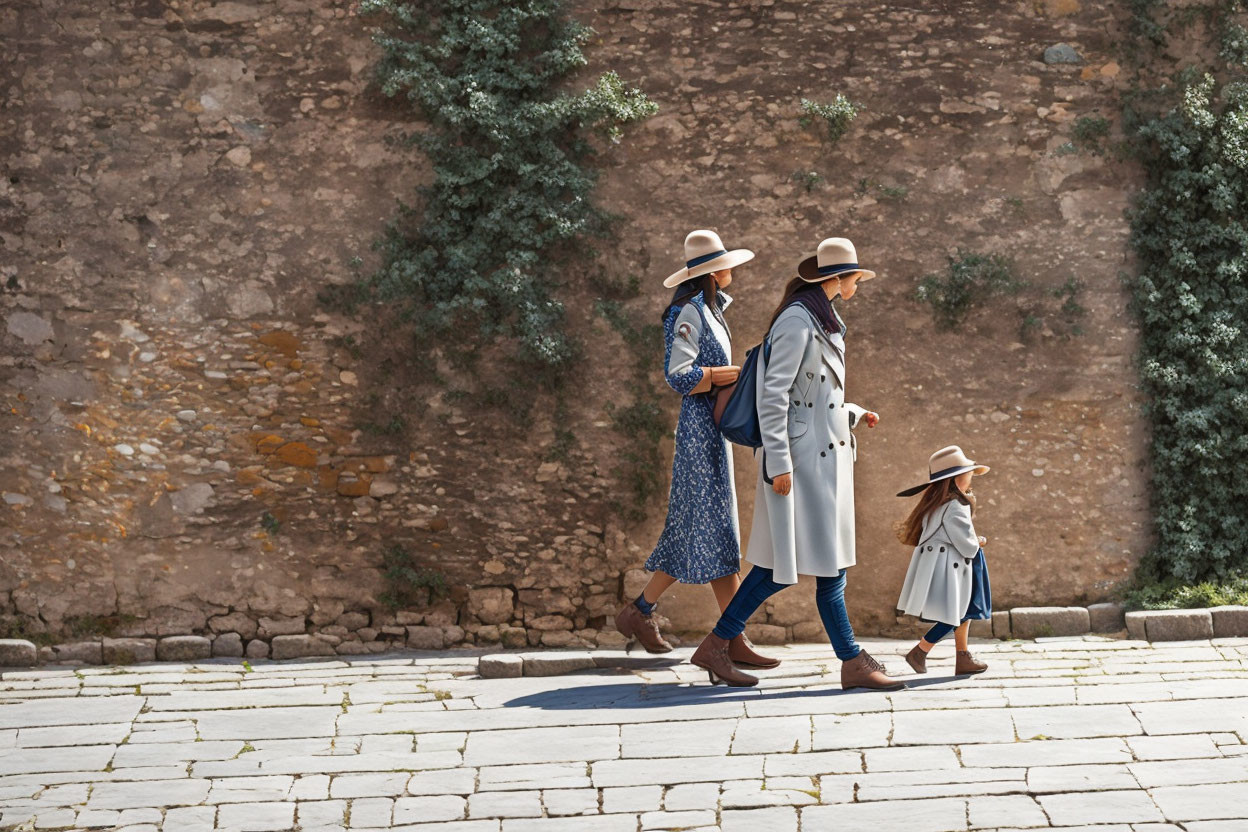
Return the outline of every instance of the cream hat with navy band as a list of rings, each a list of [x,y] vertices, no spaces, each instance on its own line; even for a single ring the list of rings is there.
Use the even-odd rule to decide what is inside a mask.
[[[898,497],[912,496],[924,490],[932,483],[958,476],[971,470],[977,475],[985,474],[991,469],[987,466],[978,464],[965,455],[960,446],[952,445],[939,450],[929,457],[929,481],[922,484],[899,492]]]
[[[802,260],[798,267],[798,275],[804,281],[813,283],[822,282],[833,277],[841,277],[853,272],[858,272],[860,282],[876,277],[876,271],[860,268],[855,248],[851,241],[845,238],[827,238],[820,243],[816,252]]]
[[[727,251],[720,238],[715,232],[707,230],[695,230],[686,237],[684,245],[686,260],[686,266],[665,279],[663,285],[667,288],[673,288],[689,279],[725,269],[734,268],[754,258],[754,252],[744,249]]]

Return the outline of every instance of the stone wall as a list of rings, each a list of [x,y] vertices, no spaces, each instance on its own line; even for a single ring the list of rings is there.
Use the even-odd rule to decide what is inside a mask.
[[[620,345],[590,313],[593,280],[575,281],[568,294],[573,321],[588,339],[586,388],[570,405],[575,443],[562,461],[548,457],[557,425],[541,406],[523,431],[502,411],[478,415],[476,382],[453,377],[454,395],[421,381],[416,368],[442,359],[413,354],[401,328],[319,302],[318,293],[372,266],[371,240],[426,173],[419,158],[387,141],[421,125],[368,89],[369,31],[345,4],[290,0],[257,3],[148,0],[112,6],[50,0],[0,10],[6,74],[0,118],[0,397],[0,619],[7,631],[51,641],[202,634],[260,655],[277,636],[315,635],[301,650],[353,652],[457,643],[575,645],[617,642],[599,629],[642,578],[638,569],[663,523],[660,503],[641,524],[622,520],[613,473],[624,439],[609,429],[610,379],[629,365]],[[616,2],[575,6],[600,35],[590,47],[591,69],[613,68],[645,89],[663,110],[605,156],[602,202],[622,217],[618,243],[603,254],[613,273],[642,276],[641,315],[658,317],[686,229],[706,225],[760,256],[738,274],[731,317],[738,354],[755,341],[796,258],[824,235],[847,234],[881,275],[850,304],[850,397],[883,414],[882,425],[862,438],[858,472],[859,561],[848,591],[856,625],[868,632],[898,629],[891,611],[907,556],[889,535],[904,506],[889,495],[918,477],[932,448],[955,441],[995,467],[978,490],[1000,604],[1087,602],[1105,598],[1147,544],[1144,439],[1130,361],[1134,345],[1116,273],[1126,267],[1123,208],[1136,173],[1106,156],[1061,151],[1077,115],[1116,113],[1115,9],[1074,3],[951,3],[932,13],[885,4]],[[994,302],[954,334],[938,334],[912,290],[957,247],[1010,253],[1041,290],[1081,277],[1085,335],[1066,338],[1049,328],[1021,337],[1018,311],[1043,294]],[[383,551],[396,544],[446,579],[450,593],[400,611],[384,605]],[[865,105],[849,136],[833,148],[797,124],[799,97],[828,100],[838,91]],[[763,639],[819,637],[808,590],[777,597],[755,635]],[[677,630],[697,632],[714,617],[709,591],[681,586],[662,605]],[[744,534],[753,501],[753,460],[737,455]],[[1050,66],[1040,55],[1057,41],[1072,43],[1085,63]]]

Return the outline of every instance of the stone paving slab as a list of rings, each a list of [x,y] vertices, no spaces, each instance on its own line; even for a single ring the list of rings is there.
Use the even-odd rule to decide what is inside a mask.
[[[536,663],[564,674],[485,679],[476,674],[476,653],[402,654],[379,658],[272,661],[223,660],[115,667],[44,667],[0,674],[0,829],[115,829],[129,832],[427,830],[442,832],[644,832],[648,830],[890,830],[1085,829],[1100,832],[1241,832],[1248,829],[1248,638],[1153,643],[1085,636],[974,645],[991,669],[980,677],[954,677],[950,648],[937,647],[925,676],[906,676],[910,688],[890,694],[839,690],[839,665],[822,644],[771,648],[785,661],[752,689],[711,688],[687,661],[689,650],[622,663],[616,655],[547,656]],[[866,646],[900,674],[909,643],[872,640]]]

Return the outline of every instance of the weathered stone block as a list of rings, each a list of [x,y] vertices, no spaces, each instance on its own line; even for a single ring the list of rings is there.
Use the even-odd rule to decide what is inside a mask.
[[[994,611],[992,615],[992,631],[995,638],[1002,639],[1008,639],[1012,638],[1012,632],[1010,612],[1008,611]]]
[[[408,627],[406,633],[408,647],[414,649],[441,649],[445,644],[442,628],[421,625]]]
[[[241,634],[234,632],[219,634],[212,642],[212,655],[216,657],[242,657],[244,653]]]
[[[271,642],[271,655],[273,659],[281,659],[335,655],[335,651],[332,645],[317,636],[305,634],[275,636]]]
[[[793,625],[793,641],[799,643],[818,643],[823,641],[826,636],[821,623],[817,621],[804,621]]]
[[[477,644],[494,644],[499,642],[501,637],[499,627],[495,625],[482,625],[477,628],[473,634]]]
[[[524,676],[552,676],[595,667],[594,658],[589,652],[561,652],[524,654]]]
[[[1093,633],[1115,633],[1125,629],[1125,612],[1122,605],[1114,603],[1100,603],[1088,605],[1090,628]]]
[[[442,628],[444,639],[444,645],[449,646],[461,643],[464,641],[466,633],[461,627],[454,625]]]
[[[571,630],[573,626],[572,620],[562,615],[545,615],[536,618],[526,619],[526,625],[528,629],[541,631],[554,630]]]
[[[75,662],[89,664],[102,664],[102,646],[100,641],[84,641],[53,645],[53,662]]]
[[[551,630],[549,631],[531,631],[531,634],[535,632],[540,634],[540,644],[546,647],[555,648],[562,648],[577,645],[577,640],[571,631],[565,630]]]
[[[367,613],[354,612],[346,612],[339,616],[337,623],[349,631],[355,631],[369,626],[370,621]]]
[[[1090,623],[1088,610],[1083,607],[1022,607],[1010,609],[1011,630],[1013,638],[1032,639],[1039,637],[1056,637],[1081,635],[1089,632]]]
[[[994,637],[993,632],[993,623],[991,619],[978,619],[970,621],[969,636],[977,638],[985,638],[990,639]]]
[[[467,611],[478,618],[484,624],[501,624],[510,621],[514,614],[514,594],[510,588],[504,587],[482,587],[468,591]]]
[[[246,614],[238,612],[234,612],[226,615],[215,616],[209,620],[208,626],[214,633],[235,632],[245,639],[253,638],[257,632],[257,624],[255,620]]]
[[[749,623],[746,629],[746,634],[749,639],[756,644],[774,645],[785,644],[787,633],[785,628],[777,625],[757,623]]]
[[[258,634],[262,638],[271,638],[278,635],[303,634],[306,630],[306,619],[302,616],[293,616],[289,617],[260,617]]]
[[[1248,637],[1248,606],[1222,606],[1211,608],[1209,611],[1212,617],[1214,637],[1218,638],[1239,637]]]
[[[480,657],[478,664],[478,673],[484,678],[514,678],[523,676],[524,660],[520,655],[512,654],[495,654]]]
[[[1147,641],[1147,635],[1145,627],[1146,615],[1147,613],[1143,611],[1133,611],[1125,614],[1124,616],[1129,638],[1134,640]]]
[[[500,637],[504,647],[513,649],[523,647],[528,644],[527,637],[527,631],[521,627],[504,627],[500,629]]]
[[[1213,637],[1213,618],[1208,608],[1194,610],[1157,610],[1145,612],[1145,629],[1149,641],[1171,641],[1209,639]]]
[[[102,644],[102,658],[104,664],[117,665],[128,665],[137,663],[154,661],[156,657],[156,639],[128,638],[104,638]]]
[[[38,660],[38,650],[31,641],[19,639],[0,639],[0,667],[30,667],[36,665]]]
[[[458,623],[458,607],[453,600],[445,600],[431,606],[425,610],[423,623],[430,626],[443,627],[454,625]]]
[[[263,659],[268,657],[270,652],[270,648],[268,643],[259,639],[253,639],[247,642],[245,652],[245,656],[250,659]]]
[[[183,636],[169,636],[159,640],[156,647],[157,657],[163,661],[192,661],[209,658],[211,654],[211,643],[206,637],[191,635]]]

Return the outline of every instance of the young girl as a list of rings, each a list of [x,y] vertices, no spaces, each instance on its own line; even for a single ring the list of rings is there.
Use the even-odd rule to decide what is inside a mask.
[[[989,468],[971,461],[958,446],[949,446],[934,453],[929,459],[929,482],[898,493],[899,498],[923,492],[918,503],[898,530],[900,542],[915,547],[898,603],[898,611],[935,624],[907,655],[906,660],[917,673],[926,673],[926,657],[936,643],[951,632],[955,632],[957,675],[982,673],[988,666],[976,660],[968,650],[969,621],[991,618],[991,588],[982,544],[987,540],[976,535],[972,520],[976,504],[971,489],[972,477],[987,473]]]

